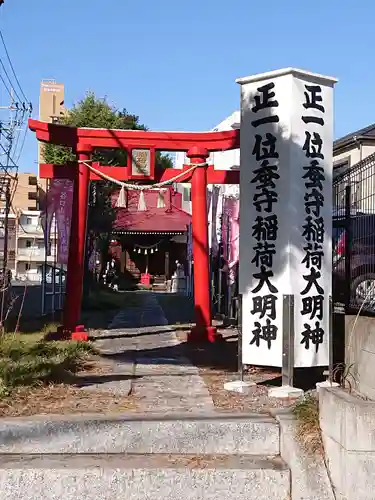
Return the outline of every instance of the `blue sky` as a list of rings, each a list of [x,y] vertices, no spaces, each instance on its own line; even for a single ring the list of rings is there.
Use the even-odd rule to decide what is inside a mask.
[[[65,84],[65,102],[68,107],[91,90],[101,97],[106,96],[114,105],[139,115],[142,122],[155,130],[209,130],[239,107],[239,87],[235,82],[235,78],[289,66],[297,67],[339,78],[335,94],[335,138],[375,121],[375,102],[371,99],[374,91],[375,67],[372,53],[375,16],[375,1],[364,0],[357,5],[349,0],[317,0],[313,2],[270,0],[266,1],[240,0],[59,0],[6,0],[0,10],[0,26],[23,90],[37,111],[40,80],[44,78],[53,78]],[[33,134],[29,133],[20,161],[21,171],[36,171],[37,147]],[[7,94],[0,81],[0,106],[8,103]],[[0,48],[0,58],[6,59]]]

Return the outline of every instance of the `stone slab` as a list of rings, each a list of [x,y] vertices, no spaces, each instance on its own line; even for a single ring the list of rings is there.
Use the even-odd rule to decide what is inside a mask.
[[[332,481],[339,495],[346,500],[369,500],[374,498],[375,482],[375,402],[361,399],[340,389],[321,388],[319,392],[320,414],[320,422],[328,467],[330,471]]]
[[[71,500],[83,499],[88,500],[179,500],[183,498],[187,500],[243,500],[290,500],[290,481],[289,472],[283,463],[279,460],[260,458],[252,460],[231,457],[229,462],[216,466],[216,461],[207,464],[201,461],[190,466],[182,465],[175,460],[166,465],[165,461],[158,462],[158,457],[140,457],[136,458],[118,457],[114,459],[107,457],[54,457],[37,458],[15,457],[0,459],[0,488],[2,500],[58,499]]]
[[[351,381],[357,391],[371,399],[375,399],[375,379],[373,371],[373,367],[375,362],[375,318],[371,317],[351,315],[345,315],[345,328],[346,338],[345,342],[346,348],[346,364],[351,366],[350,371],[356,379]]]
[[[375,452],[357,452],[345,450],[341,445],[331,438],[323,434],[324,443],[327,459],[328,466],[337,492],[344,498],[348,500],[374,500],[375,478]]]
[[[272,411],[280,425],[280,450],[281,456],[288,466],[291,472],[292,500],[335,500],[335,498],[323,457],[318,453],[314,455],[309,454],[301,447],[296,438],[297,423],[292,413],[289,409],[279,410]]]
[[[177,415],[173,418],[163,418],[159,416],[144,418],[119,417],[115,418],[102,417],[80,418],[68,418],[0,419],[0,453],[151,453],[201,453],[275,455],[279,454],[279,426],[272,417],[253,415],[236,417],[223,415],[214,418],[201,416],[192,418]]]
[[[375,452],[375,402],[361,399],[339,388],[321,388],[319,392],[320,420],[320,424],[323,432],[328,436],[333,439],[346,449],[350,451]]]

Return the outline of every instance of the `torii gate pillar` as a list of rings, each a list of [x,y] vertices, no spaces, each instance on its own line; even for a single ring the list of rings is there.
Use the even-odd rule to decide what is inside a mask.
[[[70,240],[69,248],[68,269],[66,292],[64,320],[64,329],[70,331],[79,333],[80,328],[79,323],[80,318],[83,287],[85,251],[87,224],[89,177],[89,171],[87,167],[79,162],[90,160],[91,156],[92,146],[87,144],[77,143],[77,153],[78,165],[75,171],[73,198],[73,203]]]
[[[208,220],[207,207],[207,160],[209,153],[207,149],[203,147],[194,146],[188,151],[187,156],[190,160],[191,164],[203,164],[194,170],[191,181],[192,211],[192,232],[194,264],[193,270],[194,274],[194,295],[195,317],[196,323],[188,336],[189,340],[196,341],[205,341],[214,342],[217,338],[216,328],[212,326],[209,266]]]

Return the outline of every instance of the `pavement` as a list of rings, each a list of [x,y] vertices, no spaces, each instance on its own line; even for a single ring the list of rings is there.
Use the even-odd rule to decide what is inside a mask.
[[[158,301],[158,294],[149,292],[138,292],[139,298],[137,306],[125,309],[117,314],[106,329],[94,333],[94,344],[102,356],[114,363],[114,372],[116,380],[100,383],[100,389],[126,395],[131,393],[137,397],[137,412],[144,413],[150,412],[157,413],[175,412],[180,413],[208,413],[214,411],[213,401],[203,380],[199,375],[198,370],[184,355],[183,348],[178,340],[172,327],[168,326],[166,316]]]
[[[178,316],[178,311],[169,312],[168,307],[177,309],[176,302],[165,297],[162,301],[155,292],[137,292],[136,305],[119,312],[105,330],[93,332],[95,346],[114,368],[114,376],[105,378],[99,389],[126,395],[133,394],[137,399],[136,409],[124,415],[69,415],[0,419],[0,488],[2,500],[55,499],[116,500],[126,498],[130,500],[199,500],[203,499],[242,500],[311,500],[318,498],[332,500],[332,491],[322,458],[319,470],[304,460],[298,448],[286,441],[275,418],[266,415],[222,413],[216,412],[207,388],[197,370],[184,355],[184,350],[167,318]],[[87,388],[95,389],[99,386],[91,383]]]

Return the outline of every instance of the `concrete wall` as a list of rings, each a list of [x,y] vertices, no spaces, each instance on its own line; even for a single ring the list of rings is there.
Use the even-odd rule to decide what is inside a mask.
[[[289,408],[285,409],[276,409],[271,412],[275,417],[279,424],[280,428],[280,453],[282,458],[288,466],[291,472],[291,480],[292,500],[335,500],[328,474],[322,455],[319,453],[312,455],[304,450],[296,436],[298,428],[298,423]]]
[[[326,459],[331,479],[336,491],[336,498],[343,500],[373,500],[375,488],[375,402],[360,399],[339,388],[320,388],[319,393],[320,415],[320,423],[325,450]]]
[[[354,387],[360,394],[371,399],[375,400],[375,318],[367,317],[359,317],[356,321],[356,316],[346,316],[345,320],[346,346],[346,365],[353,364],[350,370],[353,374],[355,378]]]

